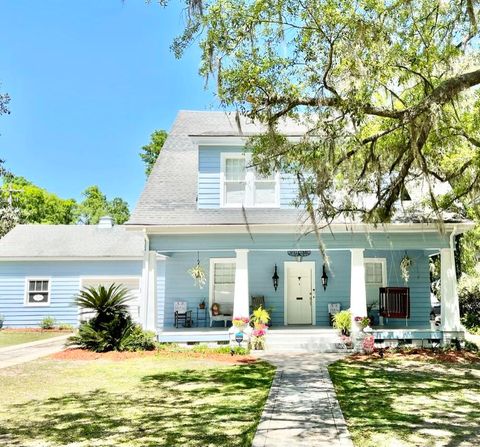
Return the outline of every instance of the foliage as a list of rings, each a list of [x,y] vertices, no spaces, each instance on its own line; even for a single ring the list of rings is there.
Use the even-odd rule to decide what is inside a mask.
[[[129,219],[130,215],[128,203],[121,198],[117,197],[109,201],[104,193],[103,194],[98,186],[94,185],[87,188],[82,194],[84,198],[82,202],[80,202],[77,208],[77,218],[80,223],[85,224],[97,224],[102,216],[108,215],[112,217],[117,225],[123,224]]]
[[[343,310],[333,315],[333,327],[341,331],[345,335],[350,335],[352,320],[351,322],[352,316],[350,310]]]
[[[163,146],[168,136],[167,132],[164,130],[155,130],[151,135],[151,139],[150,143],[142,147],[142,152],[139,154],[142,160],[145,164],[145,173],[148,178],[153,168]]]
[[[468,329],[480,328],[480,265],[478,265],[472,274],[463,274],[458,283],[458,291],[462,324]]]
[[[80,325],[78,334],[69,338],[69,345],[77,345],[86,349],[98,352],[104,352],[114,350],[120,351],[128,349],[128,340],[132,343],[135,339],[136,326],[133,322],[128,310],[128,302],[131,298],[128,289],[121,285],[112,284],[108,289],[100,284],[98,288],[88,287],[80,291],[79,295],[76,297],[75,302],[79,307],[95,313],[94,317]]]
[[[257,350],[261,350],[265,349],[265,342],[266,330],[264,329],[256,329],[254,330],[253,330],[251,339],[250,343],[253,349]]]
[[[61,330],[68,331],[72,331],[74,329],[73,325],[66,323],[61,323],[58,325],[58,329]]]
[[[153,350],[156,346],[156,336],[155,332],[151,331],[144,331],[140,325],[135,325],[129,335],[122,339],[121,348],[120,350],[131,351]]]
[[[0,329],[2,329],[4,321],[5,321],[5,316],[2,314],[0,314]]]
[[[56,321],[54,317],[50,316],[46,316],[41,320],[40,325],[41,328],[46,330],[49,329],[53,329],[55,326]]]
[[[13,203],[12,192],[4,192],[2,187],[0,191],[0,238],[9,232],[20,221],[19,210],[15,207]],[[11,175],[7,170],[4,165],[4,160],[0,159],[0,179],[4,183]],[[0,111],[1,109],[1,96],[0,98]]]
[[[1,193],[4,197],[8,197],[11,193],[14,206],[19,210],[19,220],[23,223],[58,224],[70,224],[75,223],[75,213],[76,201],[73,199],[63,199],[52,193],[33,184],[33,183],[22,177],[10,175],[6,179],[1,189]]]
[[[8,105],[10,101],[10,98],[8,94],[6,93],[0,93],[0,115],[5,114],[10,114],[10,112],[8,108]]]
[[[255,325],[267,325],[270,319],[270,315],[268,311],[260,306],[260,307],[254,310],[252,315],[251,318],[251,322]]]
[[[406,254],[405,254],[402,259],[400,263],[400,270],[402,278],[405,282],[406,283],[408,283],[410,276],[410,270],[413,263],[412,259]]]
[[[188,45],[199,40],[202,56],[200,72],[207,78],[215,77],[217,94],[222,104],[266,124],[266,134],[251,139],[248,146],[254,153],[254,162],[262,173],[280,170],[292,173],[300,182],[298,203],[306,206],[313,221],[327,223],[338,216],[360,218],[368,222],[389,222],[400,210],[407,218],[420,213],[428,220],[442,220],[444,210],[464,214],[480,190],[480,117],[480,95],[476,87],[480,83],[478,21],[480,3],[472,1],[417,0],[414,5],[408,1],[283,0],[279,1],[221,0],[201,1],[191,0],[189,18],[184,33],[173,42],[173,51],[180,57]],[[292,142],[280,134],[284,117],[297,121],[304,137]],[[451,190],[436,188],[442,181],[451,185]],[[415,191],[411,202],[407,200],[409,191]]]

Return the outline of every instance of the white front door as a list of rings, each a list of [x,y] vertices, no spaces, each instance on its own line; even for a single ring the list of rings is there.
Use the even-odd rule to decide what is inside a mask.
[[[296,324],[303,324],[310,325],[315,324],[315,262],[285,262],[285,324],[291,325]]]

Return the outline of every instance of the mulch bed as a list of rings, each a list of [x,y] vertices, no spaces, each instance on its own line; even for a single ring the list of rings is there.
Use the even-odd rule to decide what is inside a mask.
[[[244,355],[234,355],[209,352],[203,353],[183,351],[181,352],[176,352],[160,350],[131,352],[124,352],[112,351],[104,353],[99,353],[77,348],[70,348],[63,351],[50,355],[49,358],[54,360],[75,361],[107,360],[112,361],[121,361],[130,359],[141,358],[156,356],[160,358],[177,359],[202,359],[231,364],[243,364],[254,363],[258,360],[252,356]]]
[[[476,353],[465,351],[449,351],[445,352],[440,350],[436,350],[421,348],[404,351],[397,351],[386,349],[383,352],[383,359],[404,359],[426,361],[433,361],[451,363],[463,363],[463,364],[480,362],[480,355]],[[372,354],[353,354],[347,358],[350,361],[362,361],[380,359],[382,358],[379,351],[377,351]]]
[[[59,329],[57,328],[53,329],[31,328],[4,328],[0,331],[6,333],[17,333],[15,332],[23,333],[27,333],[25,332],[32,333],[55,333],[64,334],[71,333],[73,329]]]

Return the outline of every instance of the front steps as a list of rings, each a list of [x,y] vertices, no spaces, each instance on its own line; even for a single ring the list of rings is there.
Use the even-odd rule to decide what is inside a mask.
[[[265,351],[267,353],[331,353],[346,352],[346,349],[339,335],[337,330],[328,328],[324,329],[308,328],[294,328],[290,327],[287,329],[271,329],[267,332]]]

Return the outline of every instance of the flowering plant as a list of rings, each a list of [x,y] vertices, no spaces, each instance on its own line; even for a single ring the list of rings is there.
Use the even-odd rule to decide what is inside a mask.
[[[369,335],[365,337],[362,342],[362,347],[365,353],[369,354],[373,353],[374,349],[375,339],[373,335]]]
[[[233,326],[238,327],[242,327],[246,326],[249,322],[250,321],[248,317],[234,317],[232,321]]]
[[[252,332],[251,344],[253,349],[260,350],[264,349],[265,345],[265,340],[266,330],[264,329],[254,329]]]
[[[356,316],[354,319],[355,323],[356,321],[362,329],[366,328],[370,323],[370,318],[367,316]]]
[[[255,337],[263,337],[267,334],[266,333],[265,329],[254,329],[252,333],[252,336]]]

